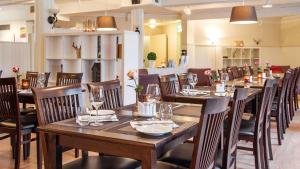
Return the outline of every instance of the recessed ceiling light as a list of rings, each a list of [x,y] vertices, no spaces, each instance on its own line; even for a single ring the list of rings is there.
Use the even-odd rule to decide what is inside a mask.
[[[150,19],[148,25],[149,27],[153,29],[154,28],[157,26],[157,23],[155,19]]]
[[[183,11],[186,15],[191,15],[192,12],[190,8],[186,7]]]
[[[265,4],[261,7],[265,8],[272,8],[272,4],[271,0],[266,0]]]

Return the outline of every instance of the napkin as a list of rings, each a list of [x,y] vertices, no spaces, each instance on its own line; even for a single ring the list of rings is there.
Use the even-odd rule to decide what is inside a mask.
[[[114,115],[115,113],[115,111],[111,110],[98,110],[98,114],[97,115],[97,110],[89,110],[87,107],[86,111],[87,113],[92,115],[95,116],[99,115],[99,116]]]
[[[160,121],[156,120],[150,120],[148,121],[131,121],[130,123],[131,127],[135,129],[136,127],[146,125],[156,125],[154,124],[166,125],[171,126],[173,128],[177,128],[180,126],[178,125],[172,121],[170,120],[164,120]]]
[[[32,93],[32,91],[30,90],[18,90],[20,94],[21,93],[26,93],[24,94],[28,93]]]
[[[90,116],[90,120],[88,121],[93,122],[97,121],[100,122],[115,122],[119,121],[119,120],[116,115],[106,115],[104,116]]]

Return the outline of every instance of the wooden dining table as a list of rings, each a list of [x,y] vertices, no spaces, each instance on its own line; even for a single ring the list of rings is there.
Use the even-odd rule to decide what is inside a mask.
[[[44,146],[43,148],[44,154],[47,158],[45,160],[45,169],[62,169],[62,154],[61,147],[69,147],[76,148],[88,151],[98,152],[102,154],[112,155],[126,157],[141,161],[141,165],[143,169],[156,169],[156,164],[157,158],[169,150],[183,143],[187,140],[195,136],[198,126],[199,119],[201,112],[201,105],[183,104],[173,103],[174,122],[180,126],[174,129],[171,133],[157,137],[141,134],[131,127],[130,121],[135,119],[132,115],[132,111],[128,110],[116,110],[119,120],[118,122],[106,122],[102,125],[97,127],[87,126],[80,126],[76,124],[75,119],[70,119],[54,123],[39,127],[39,131],[43,136]]]
[[[266,80],[270,78],[278,78],[283,79],[284,75],[285,74],[279,73],[281,74],[275,74],[271,77],[263,79],[264,78],[261,78],[253,77],[253,82],[245,82],[242,78],[238,79],[231,80],[227,82],[226,81],[226,85],[230,87],[232,86],[239,87],[256,88],[263,88]]]

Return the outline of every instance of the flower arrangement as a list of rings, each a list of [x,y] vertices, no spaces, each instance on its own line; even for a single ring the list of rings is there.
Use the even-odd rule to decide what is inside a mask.
[[[16,78],[19,79],[21,79],[19,78],[23,75],[20,74],[20,68],[17,66],[13,66],[12,70],[14,74],[15,73],[16,74]]]
[[[249,76],[250,75],[249,70],[248,64],[244,64],[243,72],[244,76]]]
[[[127,74],[127,75],[129,79],[129,80],[133,80],[135,85],[136,86],[131,85],[127,85],[130,87],[134,88],[134,89],[138,96],[142,91],[143,90],[143,86],[138,84],[137,83],[137,77],[138,79],[137,75],[138,76],[136,71],[129,71]]]
[[[207,77],[208,75],[211,81],[215,82],[219,81],[219,77],[218,77],[217,73],[214,73],[210,70],[206,70],[204,73]]]

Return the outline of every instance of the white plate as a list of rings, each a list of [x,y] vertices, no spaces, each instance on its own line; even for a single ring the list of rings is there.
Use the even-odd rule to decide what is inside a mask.
[[[98,110],[98,114],[99,116],[114,115],[115,113],[115,111],[111,110]],[[91,110],[93,111],[87,111],[89,114],[97,116],[95,115],[97,115],[97,111],[95,110]]]
[[[168,133],[172,132],[172,130],[173,130],[171,126],[167,125],[157,124],[152,124],[154,125],[149,125],[137,126],[136,129],[138,132],[148,135],[155,136],[159,136],[164,135]]]

